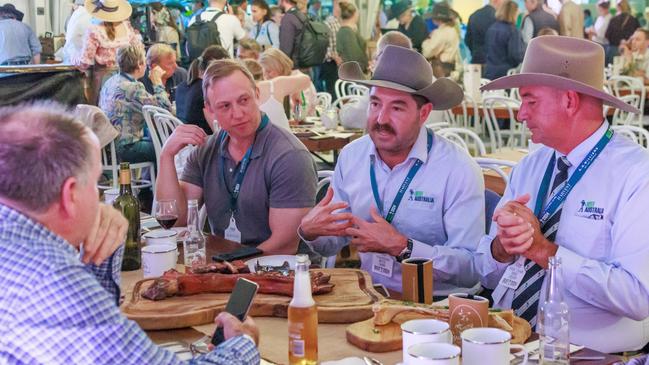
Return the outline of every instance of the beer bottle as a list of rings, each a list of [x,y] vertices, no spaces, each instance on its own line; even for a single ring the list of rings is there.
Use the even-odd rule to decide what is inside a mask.
[[[293,297],[289,305],[288,312],[289,352],[289,364],[294,365],[315,365],[318,359],[317,350],[318,341],[317,338],[318,321],[317,314],[317,307],[313,299],[311,289],[311,280],[309,272],[310,263],[307,255],[297,255],[297,263],[295,272]]]
[[[141,266],[140,225],[139,203],[137,197],[133,195],[131,187],[131,173],[129,163],[123,161],[120,165],[119,181],[120,179],[120,193],[113,203],[113,206],[121,212],[128,222],[128,227],[125,245],[124,255],[122,263],[122,271],[131,271],[140,269]]]

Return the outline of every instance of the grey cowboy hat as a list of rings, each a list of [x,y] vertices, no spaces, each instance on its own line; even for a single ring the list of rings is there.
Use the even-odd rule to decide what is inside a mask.
[[[414,50],[389,44],[383,51],[378,60],[375,70],[371,79],[366,79],[359,64],[354,61],[343,63],[339,69],[339,78],[345,80],[368,86],[374,86],[388,88],[422,96],[432,103],[434,110],[444,110],[449,109],[461,103],[464,95],[460,85],[448,78],[435,79],[430,63],[419,53]]]
[[[525,54],[520,73],[499,78],[481,87],[482,91],[489,90],[516,88],[523,86],[546,86],[564,90],[571,90],[600,99],[603,103],[631,113],[641,113],[638,109],[604,91],[604,50],[602,46],[594,42],[588,40],[562,36],[541,36],[531,40]]]

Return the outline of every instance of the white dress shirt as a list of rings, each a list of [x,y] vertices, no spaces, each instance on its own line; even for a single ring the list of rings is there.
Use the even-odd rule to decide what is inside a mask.
[[[74,59],[79,59],[83,46],[83,42],[85,33],[92,23],[92,17],[88,12],[84,6],[80,6],[72,13],[67,26],[65,44],[63,48],[63,59],[64,63],[71,64]]]
[[[223,14],[216,21],[217,29],[218,29],[221,41],[221,46],[229,52],[230,56],[234,58],[234,39],[239,40],[243,39],[246,35],[246,32],[243,28],[239,19],[235,15],[229,14]],[[208,7],[202,12],[197,15],[202,20],[211,20],[217,13],[223,11],[220,9],[212,7]],[[188,23],[188,27],[192,25],[196,20],[196,16],[195,15]]]
[[[561,258],[565,290],[565,299],[570,309],[570,342],[605,352],[635,351],[649,342],[649,235],[646,214],[649,207],[649,152],[621,135],[614,134],[611,140],[567,197],[564,203],[555,242],[560,247],[555,255]],[[542,147],[522,160],[512,171],[509,183],[499,206],[528,192],[531,196],[528,207],[533,210],[541,181],[554,150],[548,147]],[[491,243],[497,232],[497,225],[493,223],[490,234],[481,240],[475,260],[476,268],[483,276],[483,286],[494,289],[494,307],[510,308],[514,291],[498,284],[507,266],[494,260],[491,254]],[[571,164],[568,173],[570,177],[609,127],[605,121],[601,127],[566,156]],[[557,151],[557,159],[562,155]]]
[[[434,271],[434,290],[436,295],[447,294],[461,288],[473,288],[480,280],[472,265],[472,255],[484,231],[484,185],[481,170],[468,154],[451,142],[434,135],[431,152],[427,154],[427,137],[426,128],[422,127],[417,139],[406,160],[391,169],[381,160],[368,134],[346,146],[341,153],[336,166],[332,184],[334,191],[334,202],[345,201],[354,215],[371,222],[370,207],[376,206],[370,183],[370,156],[375,156],[375,170],[378,189],[385,211],[389,209],[404,179],[417,159],[423,160],[423,164],[411,182],[391,223],[400,233],[414,240],[411,257],[432,258]],[[386,254],[360,253],[362,269],[370,273],[374,282],[383,284],[393,290],[402,291],[401,268],[395,258]],[[321,237],[308,243],[318,252],[327,256],[333,255],[350,242],[350,237]],[[393,275],[389,277],[372,271],[373,261],[377,255],[383,255],[391,265]]]
[[[611,18],[611,14],[607,14],[604,16],[598,16],[594,24],[594,29],[596,33],[593,37],[593,41],[603,44],[607,45],[609,43],[605,36],[607,28]]]

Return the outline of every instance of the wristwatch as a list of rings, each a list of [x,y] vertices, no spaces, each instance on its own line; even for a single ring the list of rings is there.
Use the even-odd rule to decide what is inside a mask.
[[[397,261],[401,262],[402,261],[406,259],[410,258],[413,248],[413,240],[409,238],[407,238],[407,242],[406,246],[397,257]]]

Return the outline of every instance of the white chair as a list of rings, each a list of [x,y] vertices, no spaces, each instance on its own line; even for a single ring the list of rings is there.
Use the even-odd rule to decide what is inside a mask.
[[[471,155],[484,156],[486,155],[486,148],[479,135],[470,129],[462,128],[455,128],[446,128],[436,131],[436,134],[449,140],[457,144],[464,149]]]
[[[336,81],[334,86],[336,99],[339,99],[350,94],[349,90],[349,86],[354,85],[354,83],[349,81],[338,79]]]
[[[617,107],[614,111],[612,118],[612,125],[630,125],[641,126],[635,113],[628,112],[618,108]],[[618,98],[626,103],[637,107],[640,103],[640,95],[634,94],[629,94]]]
[[[169,111],[163,108],[155,106],[149,105],[144,105],[142,108],[142,113],[146,122],[148,127],[149,123],[153,123],[153,119],[155,114],[157,113],[161,113],[170,115],[174,115]]]
[[[426,127],[434,131],[435,132],[439,130],[447,128],[451,128],[452,126],[450,123],[446,122],[439,122],[435,123],[432,123],[426,124]]]
[[[317,92],[316,96],[317,100],[316,110],[324,111],[328,109],[331,105],[332,101],[332,96],[327,92]]]
[[[317,186],[316,193],[321,192],[319,191],[325,187],[325,186],[330,185],[333,177],[334,171],[330,170],[322,170],[317,172],[318,181]]]
[[[492,170],[500,176],[505,182],[507,185],[509,182],[509,174],[502,168],[513,168],[517,163],[512,161],[481,157],[475,157],[474,159],[482,169]]]
[[[358,95],[360,96],[367,95],[369,92],[369,88],[363,85],[356,84],[352,84],[349,88],[350,93],[354,95]]]
[[[506,97],[491,95],[483,96],[482,104],[485,124],[487,128],[489,139],[490,152],[493,152],[506,146],[511,147],[525,147],[527,142],[528,133],[524,124],[516,122],[515,114],[520,105],[519,101]],[[495,109],[503,109],[507,110],[507,114],[509,119],[510,129],[505,131],[501,130],[498,124]],[[507,144],[504,143],[503,136],[507,138]]]
[[[482,95],[483,99],[486,95],[491,95],[507,97],[507,93],[505,89],[497,89],[499,90],[494,90],[482,91]],[[480,87],[484,86],[493,80],[482,78],[480,80]]]
[[[642,113],[644,109],[646,94],[646,90],[642,78],[626,76],[613,76],[608,79],[613,91],[613,95],[619,98],[624,94],[634,94],[639,96],[639,100],[638,104],[633,106],[635,106],[642,112],[636,116],[637,122],[631,123],[639,126],[643,125],[642,117]]]
[[[614,132],[619,134],[639,144],[645,148],[649,148],[649,131],[641,127],[629,125],[619,125],[617,126],[613,126],[611,127]]]
[[[113,140],[106,148],[102,149],[102,171],[106,172],[109,171],[112,175],[112,182],[111,186],[99,184],[98,187],[101,189],[107,189],[119,187],[118,177],[119,167],[117,160],[115,142]],[[155,189],[155,165],[151,162],[143,162],[139,163],[130,163],[130,168],[133,176],[137,176],[133,172],[139,172],[143,169],[148,169],[150,177],[150,180],[142,179],[132,179],[132,187],[138,189],[150,187],[152,190]]]
[[[334,101],[331,105],[331,107],[336,109],[339,110],[341,109],[343,105],[352,102],[357,102],[363,98],[362,96],[354,95],[348,95],[339,98]]]

